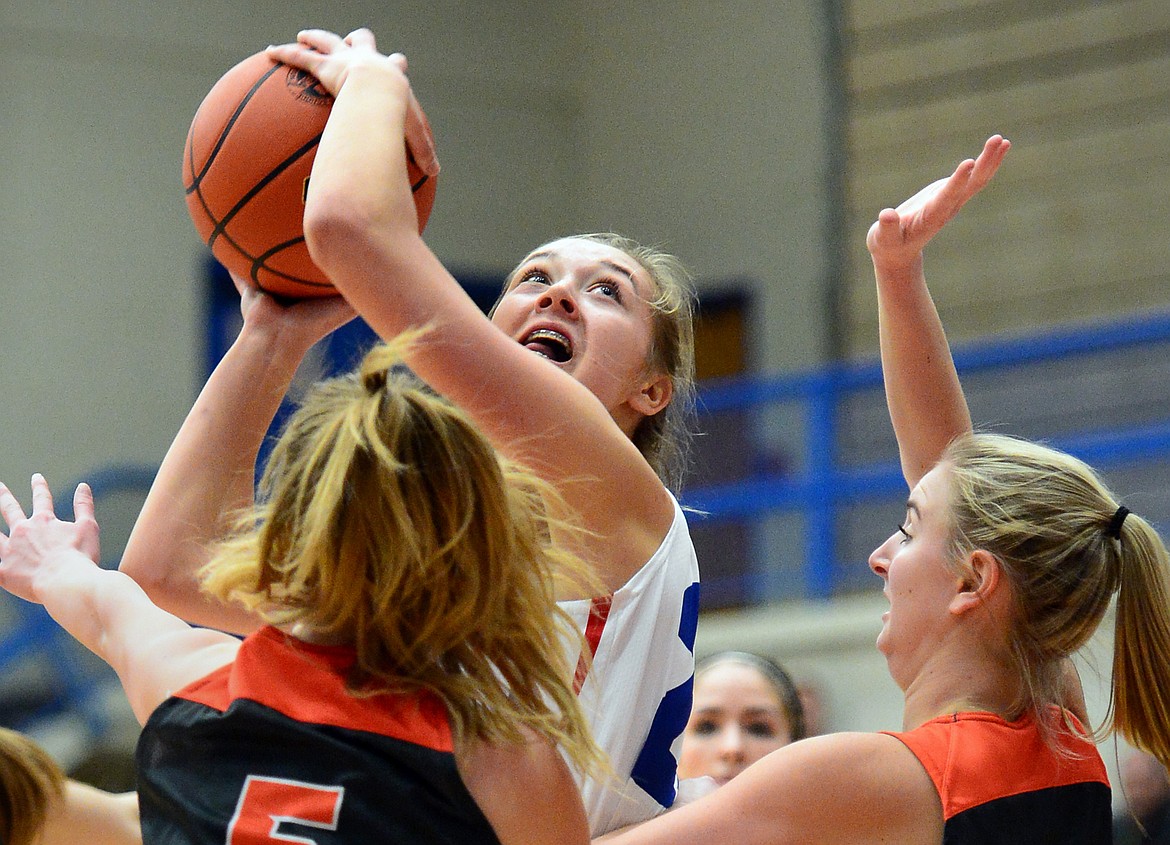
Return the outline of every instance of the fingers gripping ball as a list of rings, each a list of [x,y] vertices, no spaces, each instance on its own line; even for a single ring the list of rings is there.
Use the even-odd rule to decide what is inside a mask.
[[[337,292],[309,256],[303,233],[304,201],[315,153],[332,106],[332,98],[309,73],[275,62],[262,52],[249,57],[228,71],[210,90],[196,112],[186,139],[182,167],[188,210],[199,234],[221,264],[270,293],[291,298],[326,297]],[[438,167],[431,130],[424,114],[412,97],[406,125],[407,164],[421,232],[425,226],[434,202]]]

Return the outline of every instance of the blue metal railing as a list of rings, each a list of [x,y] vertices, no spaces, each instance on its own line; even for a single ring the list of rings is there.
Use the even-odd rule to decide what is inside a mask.
[[[685,492],[684,503],[699,512],[698,521],[751,520],[779,512],[801,512],[805,518],[805,591],[808,598],[824,599],[832,596],[843,562],[837,559],[839,516],[846,506],[904,492],[905,486],[897,460],[844,468],[837,457],[842,403],[853,394],[882,387],[880,362],[832,364],[808,371],[768,377],[736,377],[703,384],[699,397],[701,413],[754,410],[781,403],[804,404],[806,424],[803,470],[788,475],[746,479],[691,489]],[[1034,363],[1170,343],[1170,313],[1154,313],[1110,322],[1062,327],[1015,338],[996,338],[954,348],[954,361],[961,375],[1014,368]],[[1164,420],[1130,428],[1089,430],[1054,438],[1050,442],[1100,469],[1170,458],[1170,416]],[[748,571],[739,577],[746,582],[759,577]]]

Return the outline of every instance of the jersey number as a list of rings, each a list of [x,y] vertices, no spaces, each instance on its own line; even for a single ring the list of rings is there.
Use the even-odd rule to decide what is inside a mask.
[[[234,815],[227,829],[226,845],[268,845],[272,843],[303,843],[307,845],[316,845],[316,839],[278,832],[282,824],[289,823],[327,830],[335,831],[344,794],[344,787],[319,785],[286,779],[249,775],[241,791]]]

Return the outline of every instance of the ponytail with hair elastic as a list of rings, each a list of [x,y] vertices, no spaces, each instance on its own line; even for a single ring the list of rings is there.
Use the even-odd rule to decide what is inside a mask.
[[[1111,726],[1136,748],[1149,752],[1170,767],[1170,556],[1161,538],[1144,519],[1126,510],[1118,521],[1119,588],[1116,607],[1113,677],[1110,706]]]
[[[1126,517],[1131,511],[1123,505],[1120,505],[1115,512],[1105,530],[1106,535],[1114,539],[1120,540],[1122,527]]]
[[[1092,469],[1078,458],[1036,443],[997,434],[970,433],[953,440],[942,458],[951,468],[951,557],[961,561],[972,551],[982,548],[996,557],[1011,588],[1015,609],[1007,639],[1021,684],[1019,711],[1031,710],[1043,732],[1052,730],[1044,716],[1052,704],[1064,704],[1066,660],[1089,642],[1117,594],[1117,609],[1110,714],[1099,732],[1115,731],[1170,766],[1170,556],[1162,539],[1146,521],[1120,504]]]

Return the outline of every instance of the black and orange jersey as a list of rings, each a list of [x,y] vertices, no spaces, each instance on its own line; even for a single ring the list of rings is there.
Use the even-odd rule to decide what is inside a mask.
[[[1097,845],[1111,841],[1111,791],[1105,767],[1095,746],[1087,738],[1062,731],[1056,736],[1060,751],[1046,745],[1034,720],[1028,717],[1010,723],[986,712],[967,712],[938,717],[911,731],[890,734],[903,742],[918,758],[934,783],[941,801],[944,819],[944,845],[1025,845]]]
[[[447,713],[441,702],[429,694],[354,696],[345,689],[346,673],[353,660],[352,648],[308,645],[268,627],[245,639],[235,661],[175,694],[156,709],[144,727],[138,744],[139,792],[144,842],[154,845],[268,845],[288,841],[320,845],[410,843],[498,843],[498,838],[465,786],[457,770]]]

